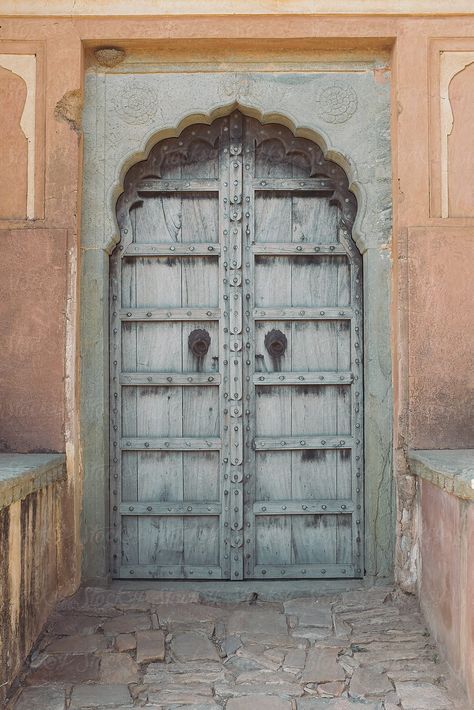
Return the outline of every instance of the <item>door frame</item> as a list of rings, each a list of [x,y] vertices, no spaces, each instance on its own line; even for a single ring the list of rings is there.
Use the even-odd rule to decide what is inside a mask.
[[[395,536],[395,505],[392,460],[391,273],[390,239],[391,235],[390,89],[378,86],[371,105],[382,126],[374,132],[370,112],[360,112],[356,130],[344,130],[368,87],[334,82],[327,72],[310,75],[309,81],[321,81],[321,90],[308,93],[307,74],[292,84],[291,104],[284,105],[288,90],[287,72],[260,73],[244,72],[230,82],[226,71],[214,75],[214,83],[209,82],[209,73],[196,73],[185,75],[149,76],[151,95],[158,102],[158,90],[153,87],[160,80],[176,86],[175,119],[171,122],[156,114],[142,74],[137,88],[139,100],[131,107],[123,104],[121,118],[115,116],[124,88],[122,82],[131,82],[132,76],[95,73],[87,75],[84,117],[84,170],[81,259],[80,351],[81,355],[80,400],[81,455],[83,474],[83,580],[103,582],[109,579],[109,421],[108,322],[109,256],[119,239],[114,206],[123,188],[123,179],[130,166],[145,157],[156,142],[171,135],[178,136],[181,130],[192,123],[207,123],[236,109],[265,123],[280,123],[290,128],[297,136],[308,138],[321,146],[325,157],[339,164],[347,173],[350,188],[357,197],[358,209],[352,235],[363,257],[364,291],[365,551],[365,578],[367,583],[392,580]],[[321,105],[325,87],[335,87],[345,95],[346,115],[332,116]],[[114,122],[126,127],[126,141],[121,145],[110,131]],[[371,162],[366,157],[383,154],[385,159]],[[361,152],[360,135],[366,136]],[[187,79],[190,91],[182,91]]]

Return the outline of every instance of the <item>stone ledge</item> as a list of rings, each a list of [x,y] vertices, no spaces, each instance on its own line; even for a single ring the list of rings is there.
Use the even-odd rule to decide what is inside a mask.
[[[407,453],[411,473],[430,482],[445,491],[461,499],[474,501],[474,449],[455,449],[451,450],[411,450]]]
[[[66,458],[64,454],[14,454],[0,454],[0,509],[9,506],[14,502],[23,499],[31,493],[66,478]]]

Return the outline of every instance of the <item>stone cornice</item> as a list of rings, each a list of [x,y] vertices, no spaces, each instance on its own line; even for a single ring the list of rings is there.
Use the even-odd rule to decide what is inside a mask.
[[[462,449],[458,450],[412,450],[408,452],[408,458],[411,473],[429,482],[447,492],[461,499],[474,501],[474,449]]]
[[[35,0],[3,0],[1,15],[7,16],[155,16],[198,15],[270,15],[293,14],[328,15],[451,15],[474,14],[473,0],[252,0],[222,0],[217,4],[212,0],[136,0],[132,3],[128,0],[49,0],[42,2]]]
[[[64,454],[0,454],[0,509],[10,505],[14,502],[25,498],[30,494],[55,482],[66,478],[66,460]]]

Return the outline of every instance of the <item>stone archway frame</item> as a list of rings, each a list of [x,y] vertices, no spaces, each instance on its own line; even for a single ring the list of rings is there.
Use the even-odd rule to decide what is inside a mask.
[[[307,138],[319,144],[325,156],[341,166],[358,201],[358,211],[352,234],[363,257],[364,278],[365,368],[365,499],[366,581],[392,578],[395,535],[395,511],[392,464],[391,287],[391,209],[390,100],[389,87],[375,83],[372,72],[299,74],[251,72],[238,74],[217,73],[128,75],[120,74],[88,74],[85,84],[84,135],[84,175],[81,255],[81,375],[80,418],[84,496],[83,515],[83,578],[102,582],[108,575],[108,293],[109,255],[120,238],[115,216],[116,200],[121,193],[126,172],[135,163],[145,158],[156,141],[177,135],[192,123],[209,123],[236,108],[264,123],[282,123],[297,136]]]

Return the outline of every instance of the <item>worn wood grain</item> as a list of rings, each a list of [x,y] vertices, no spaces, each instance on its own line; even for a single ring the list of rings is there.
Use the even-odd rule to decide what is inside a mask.
[[[355,202],[341,168],[326,160],[317,145],[276,124],[261,124],[237,111],[208,125],[188,126],[178,138],[166,139],[153,148],[147,160],[132,169],[126,189],[131,208],[119,210],[122,240],[112,256],[113,292],[119,295],[111,305],[111,391],[120,390],[111,402],[114,465],[120,469],[119,501],[112,510],[121,534],[121,563],[116,574],[126,577],[208,578],[361,576],[361,533],[363,473],[361,258],[350,237]],[[190,333],[205,329],[208,339],[207,351],[198,357],[189,348]],[[275,330],[284,346],[281,354],[271,354],[266,336]]]

